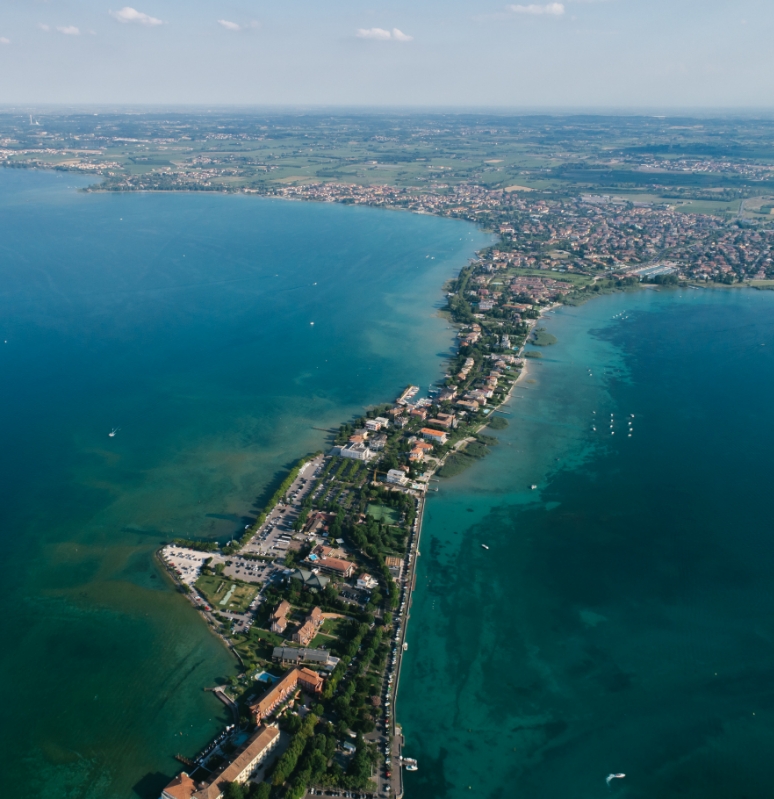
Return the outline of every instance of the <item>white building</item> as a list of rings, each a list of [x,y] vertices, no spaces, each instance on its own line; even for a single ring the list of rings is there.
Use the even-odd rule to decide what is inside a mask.
[[[403,471],[399,469],[390,469],[387,473],[386,482],[401,485],[405,485],[408,479]]]
[[[374,577],[367,573],[362,573],[358,578],[356,584],[358,588],[366,590],[372,590],[378,585],[378,581]]]
[[[365,444],[361,443],[352,443],[339,448],[339,453],[341,457],[349,458],[366,462],[375,457],[375,453]]]

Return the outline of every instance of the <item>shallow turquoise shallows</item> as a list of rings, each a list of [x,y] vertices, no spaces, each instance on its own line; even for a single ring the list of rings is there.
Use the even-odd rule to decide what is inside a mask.
[[[0,541],[4,583],[0,636],[0,697],[4,795],[52,799],[157,798],[160,786],[180,768],[173,755],[193,756],[226,722],[221,705],[202,688],[234,673],[234,663],[183,598],[171,590],[153,563],[153,551],[164,539],[185,534],[225,538],[238,531],[280,471],[296,458],[323,445],[326,429],[373,403],[389,400],[408,382],[426,386],[439,376],[454,333],[438,315],[443,285],[488,238],[467,223],[371,209],[201,194],[94,195],[75,191],[89,181],[67,175],[1,170],[0,179]]]
[[[496,798],[577,799],[618,796],[633,799],[721,799],[774,796],[774,525],[772,515],[774,440],[774,293],[740,289],[619,293],[549,315],[546,326],[558,339],[517,386],[497,450],[473,470],[441,485],[428,504],[397,713],[407,737],[407,754],[419,758],[419,771],[406,775],[407,797],[426,799]]]

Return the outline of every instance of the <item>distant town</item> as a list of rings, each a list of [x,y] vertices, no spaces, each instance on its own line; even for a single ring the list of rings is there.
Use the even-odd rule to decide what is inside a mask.
[[[774,124],[767,120],[692,120],[555,117],[388,116],[132,114],[0,114],[0,165],[14,169],[43,168],[95,176],[91,191],[222,191],[392,208],[467,219],[501,236],[490,259],[528,270],[552,270],[596,277],[671,274],[680,279],[727,284],[774,280],[771,256],[774,201]]]

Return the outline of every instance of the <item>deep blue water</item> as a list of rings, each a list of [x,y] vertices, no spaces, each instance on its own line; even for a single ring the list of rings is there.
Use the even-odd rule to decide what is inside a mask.
[[[324,445],[325,430],[371,404],[391,399],[409,382],[425,386],[437,377],[454,333],[437,314],[444,284],[488,238],[469,225],[449,220],[369,209],[201,194],[84,194],[74,189],[89,182],[69,175],[0,170],[0,553],[3,559],[4,614],[0,615],[0,741],[4,754],[4,786],[9,795],[88,799],[158,795],[158,786],[179,769],[173,754],[193,755],[225,721],[219,702],[201,689],[234,671],[231,659],[184,600],[167,587],[152,561],[153,549],[170,535],[227,536],[242,528],[255,503],[290,462]]]
[[[774,530],[772,519],[772,456],[774,445],[774,292],[687,290],[612,295],[551,315],[546,327],[559,338],[516,390],[497,450],[475,469],[445,484],[428,502],[416,596],[409,625],[409,646],[397,704],[411,755],[419,757],[420,771],[406,776],[407,796],[578,799],[612,796],[705,799],[769,797],[774,791],[771,757],[774,735]],[[604,778],[613,771],[627,774],[607,787]]]

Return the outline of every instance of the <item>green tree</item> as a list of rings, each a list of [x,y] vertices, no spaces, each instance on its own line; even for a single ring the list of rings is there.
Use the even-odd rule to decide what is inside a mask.
[[[271,791],[270,783],[262,782],[259,784],[254,786],[251,790],[250,799],[269,799]]]
[[[224,793],[225,799],[248,799],[244,784],[233,782],[228,784]]]

